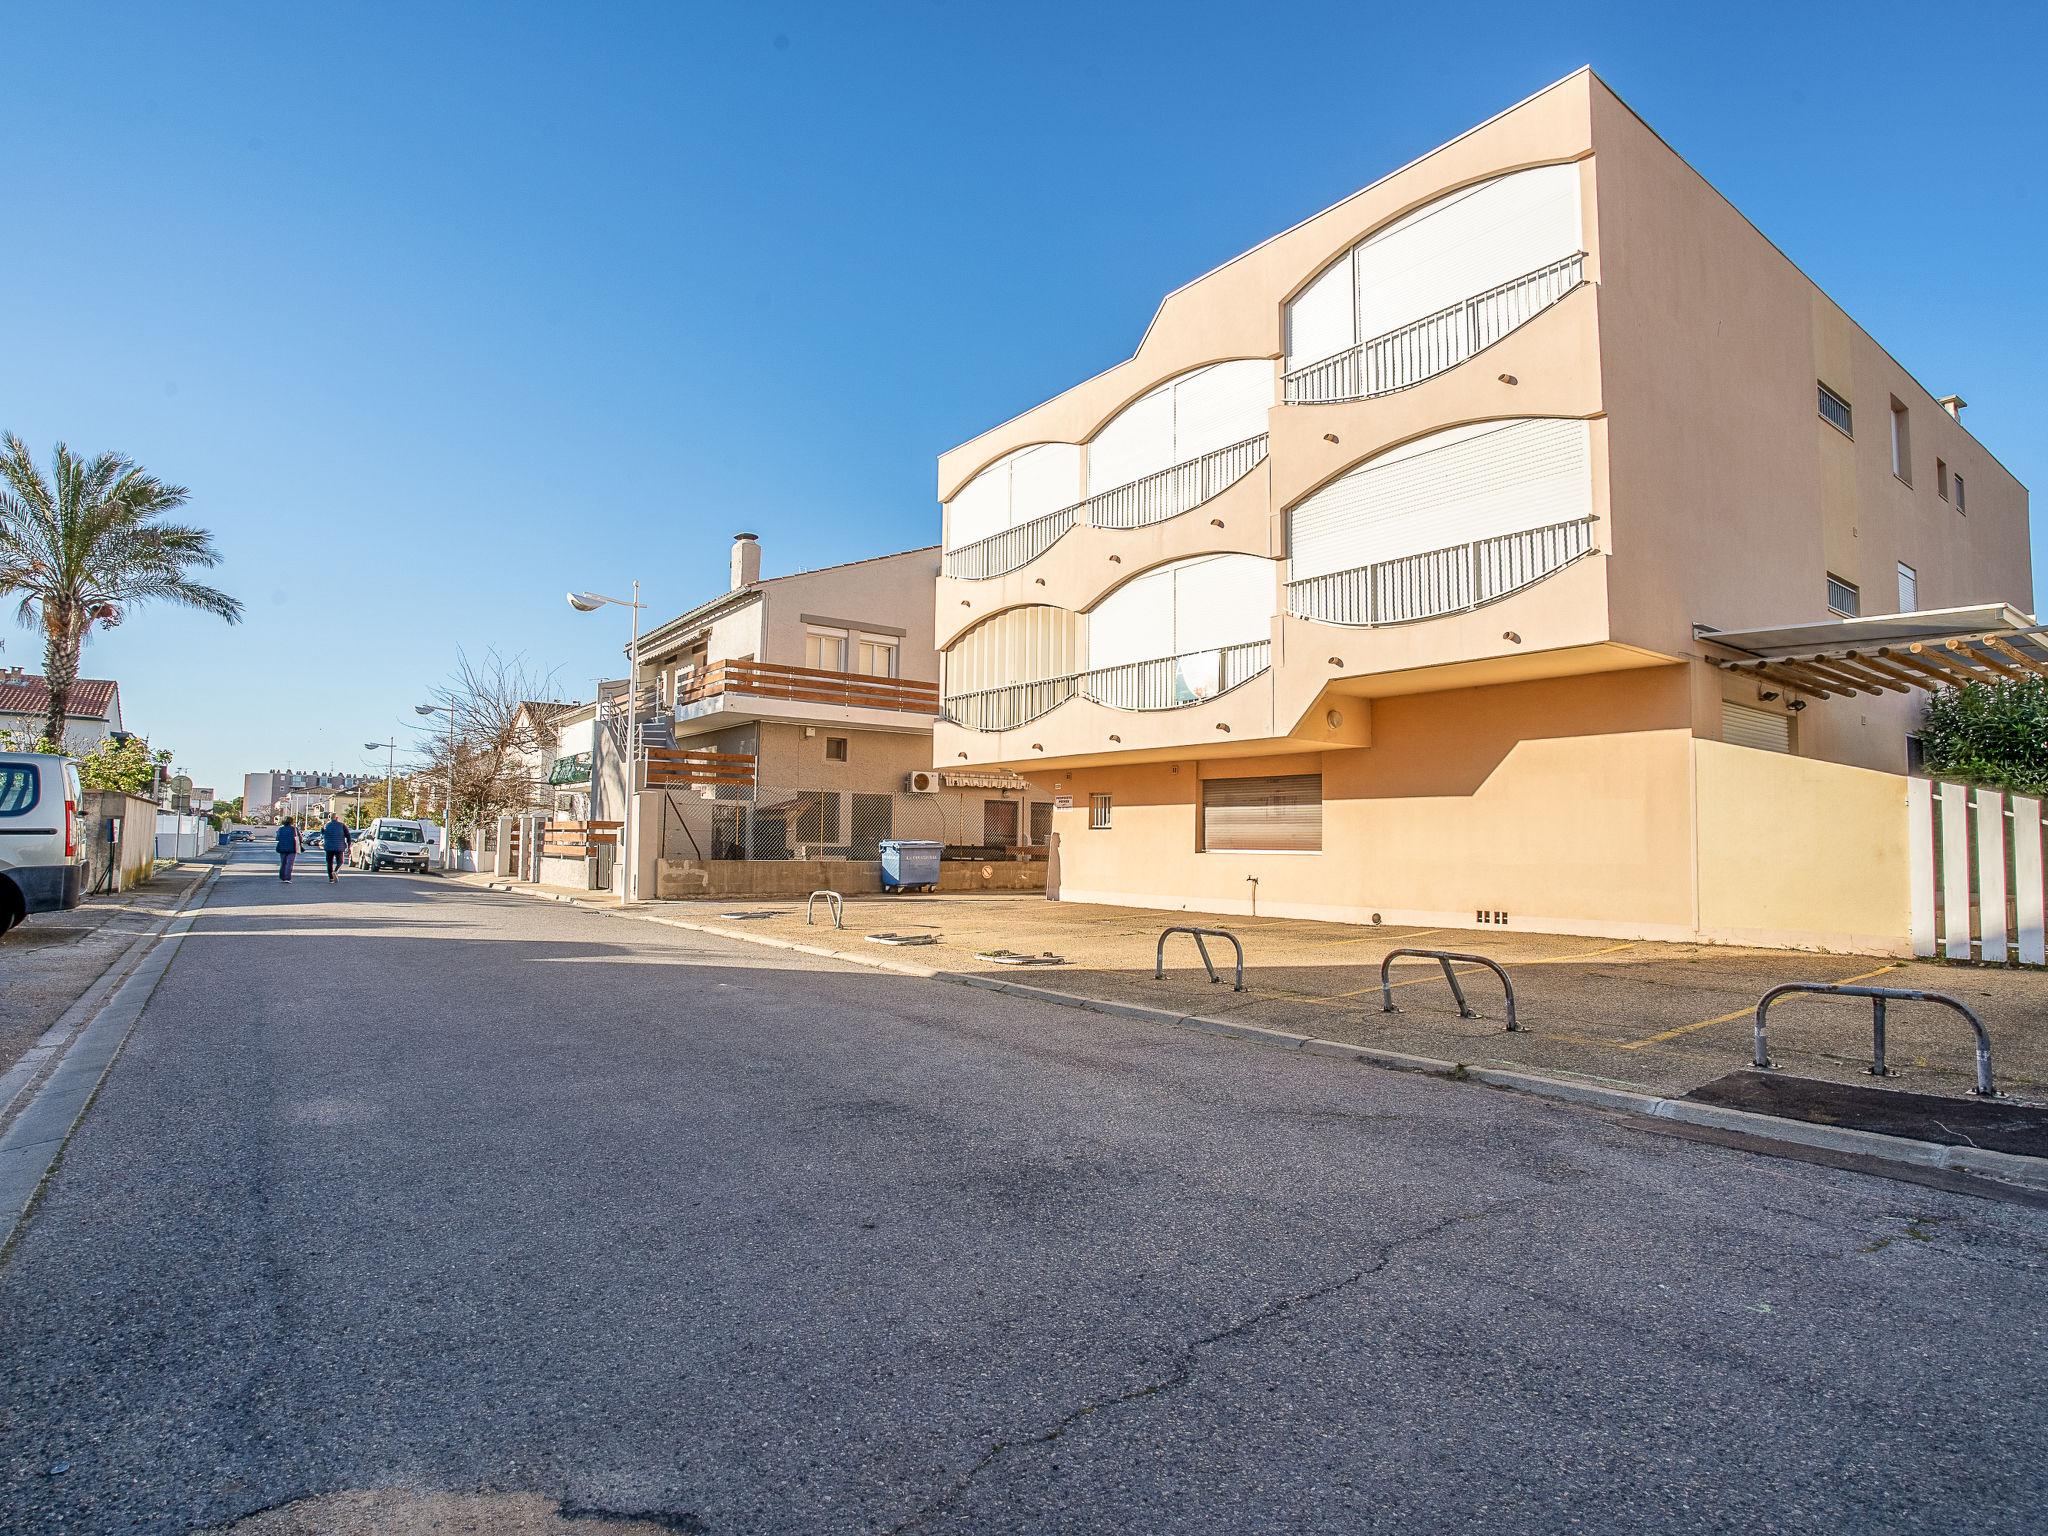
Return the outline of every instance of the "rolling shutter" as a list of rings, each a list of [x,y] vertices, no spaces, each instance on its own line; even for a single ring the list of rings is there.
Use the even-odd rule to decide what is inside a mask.
[[[1138,577],[1118,588],[1087,614],[1087,667],[1096,669],[1173,655],[1173,570],[1169,567]]]
[[[1135,400],[1108,423],[1090,444],[1087,483],[1090,496],[1133,482],[1173,463],[1173,400],[1171,386],[1163,386]]]
[[[1011,459],[1009,526],[1015,526],[1075,505],[1080,500],[1079,447],[1068,444],[1044,444],[1018,451]]]
[[[1532,418],[1449,429],[1393,450],[1358,467],[1296,506],[1289,515],[1290,580],[1300,580],[1591,515],[1590,445],[1587,423],[1570,419]]]
[[[1290,372],[1352,348],[1358,340],[1355,326],[1352,259],[1349,252],[1320,273],[1287,307],[1286,370]]]
[[[1271,362],[1254,358],[1213,365],[1189,375],[1174,386],[1174,443],[1172,463],[1184,463],[1266,432],[1268,411],[1275,397]]]
[[[1092,670],[1267,639],[1276,604],[1274,564],[1259,556],[1232,554],[1200,557],[1156,569],[1131,580],[1111,593],[1087,615],[1087,665]]]
[[[1726,701],[1722,705],[1723,741],[1730,744],[1783,753],[1791,753],[1791,722],[1789,714],[1755,708]]]
[[[956,549],[1004,531],[1008,526],[1008,495],[1009,465],[1000,461],[985,469],[960,489],[946,506],[944,519],[945,547],[949,550]]]
[[[1202,785],[1202,851],[1229,851],[1320,852],[1322,845],[1322,776],[1318,774],[1206,779]]]

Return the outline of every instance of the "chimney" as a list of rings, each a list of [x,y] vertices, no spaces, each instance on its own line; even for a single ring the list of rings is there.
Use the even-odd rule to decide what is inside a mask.
[[[1939,400],[1938,404],[1953,418],[1960,422],[1960,414],[1967,402],[1958,395],[1950,395]]]
[[[731,580],[730,589],[735,591],[758,582],[760,578],[760,549],[757,537],[754,533],[743,532],[735,534],[731,554]]]

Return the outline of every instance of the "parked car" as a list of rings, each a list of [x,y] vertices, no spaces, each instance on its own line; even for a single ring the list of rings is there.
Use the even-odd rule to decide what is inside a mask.
[[[374,872],[387,868],[406,869],[424,872],[430,867],[430,843],[425,823],[417,821],[379,817],[357,837],[355,848],[358,865]]]
[[[81,787],[75,762],[53,754],[0,752],[0,935],[32,914],[74,908],[83,899],[88,852],[79,822]]]

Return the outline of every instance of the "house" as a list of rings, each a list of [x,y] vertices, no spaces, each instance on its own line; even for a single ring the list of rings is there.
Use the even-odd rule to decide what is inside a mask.
[[[103,740],[124,730],[118,682],[111,680],[79,678],[73,684],[68,700],[64,748],[74,756],[88,753]],[[47,719],[50,692],[45,678],[16,667],[0,670],[0,732],[34,741],[42,736]]]
[[[1898,949],[1908,900],[1904,824],[1911,732],[1939,679],[2048,672],[2032,625],[2027,492],[1963,424],[1959,397],[1934,398],[1596,77],[1584,69],[1167,296],[1130,359],[940,456],[944,559],[934,609],[945,715],[933,742],[940,766],[1018,772],[1054,792],[1062,898],[1359,921]]]
[[[556,796],[551,786],[551,773],[560,754],[560,739],[563,725],[588,707],[565,701],[521,701],[515,711],[510,729],[511,750],[519,773],[523,774],[532,787],[531,809],[553,813]]]
[[[721,891],[871,881],[884,839],[925,839],[1017,864],[1050,834],[1051,801],[1000,767],[933,771],[932,734],[940,702],[931,618],[939,550],[930,547],[764,579],[759,541],[740,533],[730,549],[728,589],[639,636],[631,724],[640,749],[641,843],[650,870],[659,859],[662,896]],[[594,736],[599,805],[618,806],[629,702],[623,680],[603,691]],[[804,869],[742,873],[718,866],[762,862],[804,864]],[[1028,874],[1012,868],[986,878],[1014,885],[1040,878],[1036,864]]]

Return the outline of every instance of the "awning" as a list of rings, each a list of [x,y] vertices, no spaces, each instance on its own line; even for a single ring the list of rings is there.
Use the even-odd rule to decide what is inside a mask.
[[[1701,643],[1731,653],[1708,657],[1714,666],[1813,697],[1912,692],[2048,676],[2048,627],[2037,625],[2032,617],[2001,603],[1969,607],[1842,619],[1742,631],[1699,631]]]
[[[1022,791],[1030,789],[1029,782],[1021,776],[1002,770],[973,771],[969,770],[942,770],[940,776],[943,786],[951,788],[975,788]]]

